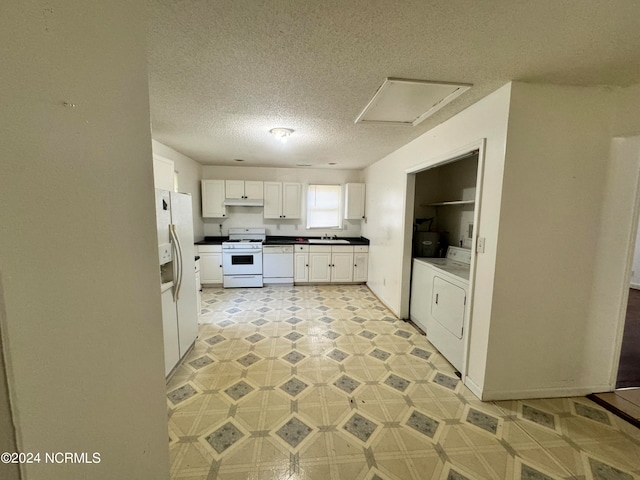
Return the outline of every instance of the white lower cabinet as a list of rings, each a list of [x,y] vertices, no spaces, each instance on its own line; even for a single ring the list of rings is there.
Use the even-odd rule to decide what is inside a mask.
[[[353,282],[353,262],[354,254],[352,246],[332,246],[331,263],[331,282],[348,283]]]
[[[305,283],[309,282],[309,245],[296,245],[294,248],[294,283]]]
[[[360,251],[354,251],[354,260],[353,281],[359,283],[363,283],[367,281],[368,277],[368,253]]]
[[[309,247],[309,282],[318,283],[327,283],[331,282],[331,246],[316,246],[314,245]]]
[[[368,252],[368,246],[320,245],[313,245],[307,246],[297,245],[295,252],[295,276],[294,281],[298,283],[363,283],[367,282]]]
[[[200,257],[200,277],[201,283],[205,285],[212,284],[223,284],[222,263],[222,249],[221,245],[200,245],[198,248],[198,254]]]

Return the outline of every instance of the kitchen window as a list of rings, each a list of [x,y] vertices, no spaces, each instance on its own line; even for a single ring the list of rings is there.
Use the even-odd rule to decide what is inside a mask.
[[[309,185],[307,193],[307,229],[320,228],[341,228],[341,205],[342,189],[341,185]]]

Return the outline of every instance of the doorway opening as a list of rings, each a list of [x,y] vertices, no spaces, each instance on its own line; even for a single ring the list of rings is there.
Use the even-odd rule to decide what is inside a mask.
[[[403,318],[408,318],[426,334],[427,338],[452,365],[464,382],[466,374],[469,339],[475,258],[481,195],[484,149],[484,141],[480,141],[418,166],[407,172],[403,277]]]
[[[640,229],[638,229],[638,217],[640,213],[640,180],[636,178],[635,192],[629,194],[625,199],[627,212],[633,212],[628,240],[627,261],[622,275],[621,290],[619,348],[619,360],[613,376],[613,391],[594,394],[588,397],[636,426],[640,428]],[[627,167],[628,175],[640,172],[640,137],[614,139],[613,160]]]

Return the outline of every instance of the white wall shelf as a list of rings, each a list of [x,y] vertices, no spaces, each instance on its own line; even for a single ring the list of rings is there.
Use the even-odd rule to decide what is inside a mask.
[[[423,207],[428,206],[432,207],[435,206],[442,206],[459,205],[474,204],[476,200],[461,200],[459,201],[452,201],[433,203],[420,205]]]

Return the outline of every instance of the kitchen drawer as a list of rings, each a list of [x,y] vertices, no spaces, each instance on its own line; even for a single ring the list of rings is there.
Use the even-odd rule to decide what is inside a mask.
[[[351,246],[344,246],[332,245],[331,248],[332,253],[353,253],[355,247]]]
[[[295,245],[294,251],[297,252],[309,252],[309,245]]]
[[[332,245],[310,245],[309,248],[309,252],[314,253],[331,253],[332,249]]]
[[[353,247],[355,253],[364,253],[368,252],[369,246],[367,245],[357,245]]]
[[[221,253],[222,251],[222,245],[197,245],[198,253]]]

